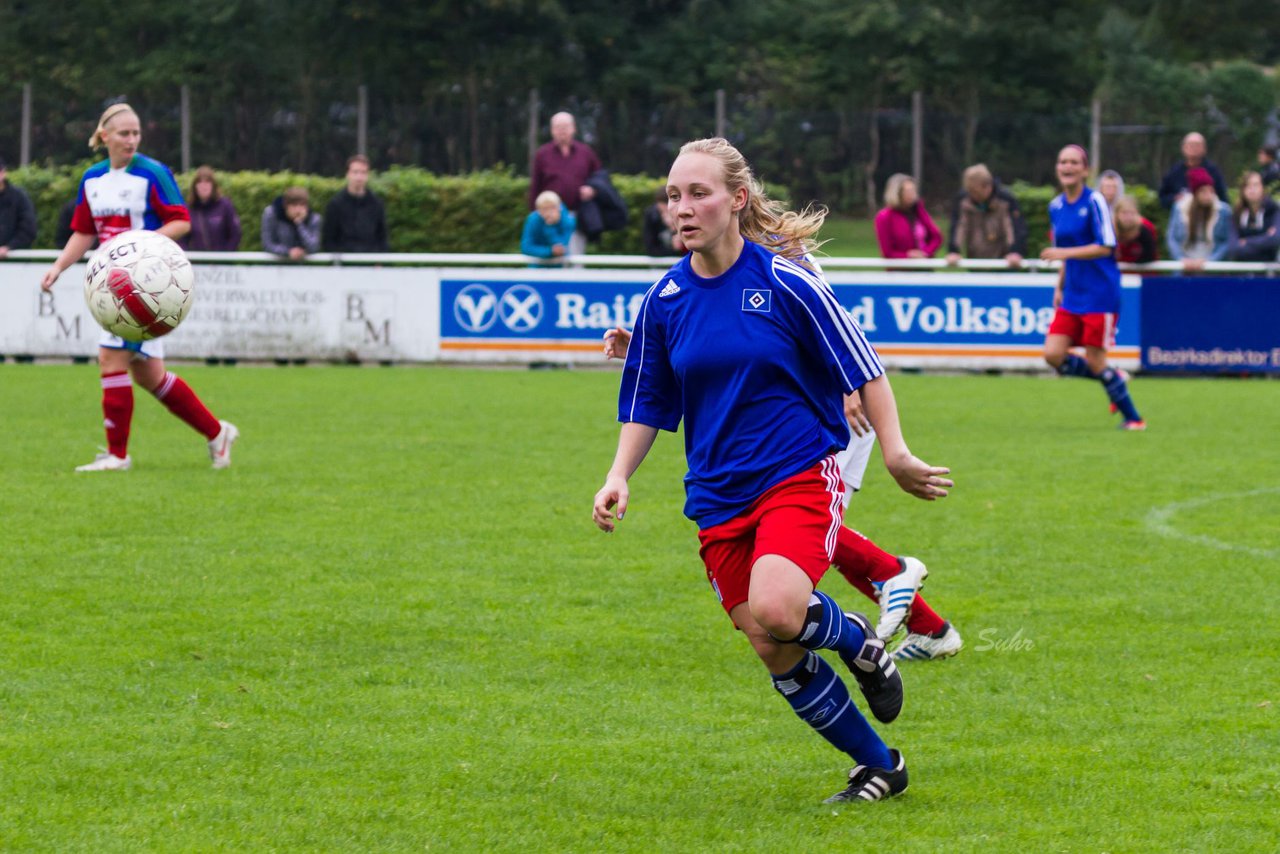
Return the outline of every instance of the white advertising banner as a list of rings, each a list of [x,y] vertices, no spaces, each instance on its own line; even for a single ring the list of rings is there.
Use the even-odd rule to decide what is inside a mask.
[[[603,331],[615,326],[632,327],[646,290],[664,275],[664,269],[560,269],[394,265],[219,263],[201,259],[195,265],[195,305],[184,323],[164,340],[169,358],[208,359],[420,362],[599,363]],[[1046,370],[1040,355],[1053,311],[1054,273],[827,272],[839,302],[858,320],[888,366],[977,369]],[[0,317],[0,355],[42,357],[93,356],[101,332],[85,307],[82,290],[83,264],[67,270],[51,294],[40,293],[38,283],[49,262],[11,261],[0,263],[0,283],[7,311]],[[1125,367],[1137,367],[1142,281],[1136,276],[1124,276],[1122,309],[1113,361]]]
[[[246,265],[195,264],[195,304],[180,327],[164,339],[168,358],[303,359],[346,361],[432,361],[439,358],[438,269],[421,267]],[[41,292],[38,285],[48,263],[0,263],[0,288],[4,293],[6,312],[0,318],[0,354],[11,356],[94,356],[101,331],[86,308],[82,287],[85,265],[68,268],[50,294]]]

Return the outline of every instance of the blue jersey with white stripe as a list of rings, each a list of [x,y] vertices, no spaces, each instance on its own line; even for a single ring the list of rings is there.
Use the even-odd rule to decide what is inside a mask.
[[[1095,244],[1112,248],[1116,247],[1115,231],[1107,202],[1100,193],[1085,186],[1075,202],[1068,201],[1064,193],[1054,198],[1048,206],[1054,246],[1069,248]],[[1111,255],[1096,259],[1065,261],[1062,308],[1076,314],[1099,313],[1118,313],[1120,309],[1120,275],[1114,251]]]
[[[618,419],[674,431],[684,418],[687,465],[685,514],[705,529],[737,516],[774,485],[813,466],[827,454],[848,444],[850,432],[842,408],[842,396],[884,373],[877,355],[822,277],[748,240],[739,258],[726,273],[711,279],[694,274],[687,255],[647,292],[636,321],[621,384]]]

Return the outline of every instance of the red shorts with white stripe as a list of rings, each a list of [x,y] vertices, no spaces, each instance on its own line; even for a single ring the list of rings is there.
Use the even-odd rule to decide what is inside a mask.
[[[837,533],[842,523],[844,486],[833,454],[814,466],[775,485],[737,517],[699,532],[700,552],[710,582],[726,612],[747,601],[752,567],[763,555],[779,555],[798,565],[816,586],[832,562]]]
[[[1058,307],[1048,331],[1048,335],[1063,335],[1069,337],[1074,345],[1109,349],[1114,348],[1118,313],[1095,313],[1077,314]]]

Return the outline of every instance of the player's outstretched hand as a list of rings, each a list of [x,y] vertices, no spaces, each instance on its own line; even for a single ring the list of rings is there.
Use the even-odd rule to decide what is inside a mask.
[[[844,396],[844,413],[850,428],[855,436],[862,437],[872,432],[873,428],[867,416],[859,393],[857,391]]]
[[[616,505],[616,520],[620,521],[623,517],[627,508],[629,497],[629,491],[626,479],[619,476],[610,476],[594,498],[592,518],[595,523],[602,531],[611,532],[615,529],[615,514],[611,512]]]
[[[944,476],[950,474],[950,468],[931,466],[913,455],[908,455],[888,466],[890,473],[904,491],[918,498],[931,501],[948,496],[947,489],[954,487],[954,482]]]
[[[625,359],[631,338],[631,333],[622,327],[618,326],[605,332],[603,338],[604,345],[603,350],[606,359]]]
[[[49,291],[61,275],[61,271],[56,265],[49,268],[44,275],[41,281],[41,288],[45,291]]]

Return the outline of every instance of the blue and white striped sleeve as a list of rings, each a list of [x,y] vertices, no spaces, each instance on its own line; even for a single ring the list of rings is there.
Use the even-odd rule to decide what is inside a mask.
[[[816,357],[829,365],[845,393],[850,393],[884,373],[884,369],[875,351],[858,325],[839,303],[832,289],[823,277],[781,256],[772,258],[772,275],[781,292],[787,296],[786,303],[793,305],[801,333],[800,337]]]
[[[1089,204],[1090,216],[1096,244],[1103,246],[1114,248],[1117,244],[1116,236],[1113,222],[1108,204],[1100,192],[1093,190],[1090,195]]]
[[[682,400],[680,388],[670,364],[664,324],[660,316],[661,310],[656,304],[657,291],[664,280],[660,279],[647,293],[639,311],[628,350],[619,395],[618,420],[623,423],[635,422],[674,432],[678,427],[682,417]]]

